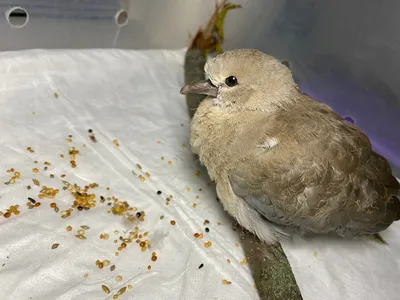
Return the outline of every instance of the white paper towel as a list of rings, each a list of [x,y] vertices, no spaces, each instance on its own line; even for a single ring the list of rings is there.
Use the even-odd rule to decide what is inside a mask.
[[[225,215],[205,177],[196,173],[198,163],[194,162],[188,146],[189,122],[184,97],[178,94],[183,82],[183,51],[128,51],[110,50],[54,51],[33,50],[0,54],[0,184],[0,209],[4,214],[11,205],[19,205],[20,215],[0,216],[0,280],[2,284],[0,299],[111,299],[121,288],[130,286],[118,299],[259,299],[247,264],[242,264],[244,256],[237,233],[232,230],[230,218]],[[398,299],[400,233],[398,223],[383,234],[390,246],[381,246],[364,242],[350,242],[322,239],[307,242],[301,239],[283,245],[305,299]],[[107,211],[112,207],[100,202],[100,196],[117,198],[145,213],[144,221],[139,224],[141,234],[147,231],[151,248],[143,252],[135,241],[119,252],[120,236],[126,237],[137,226]],[[74,210],[69,218],[61,219],[60,212],[71,207],[74,199],[68,191],[63,191],[63,180],[83,186],[95,182],[96,206],[89,210]],[[32,182],[33,177],[43,185],[61,190],[54,199],[38,199],[40,188]],[[81,152],[76,158],[77,168],[70,168],[68,147],[74,147]],[[83,240],[74,237],[81,224],[88,226]],[[14,184],[3,185],[12,177],[11,167],[21,175]],[[40,207],[27,209],[28,196],[42,203]],[[109,259],[110,264],[101,269],[95,263]],[[97,143],[89,138],[88,129],[93,130]],[[54,201],[60,210],[57,214],[50,205]],[[99,239],[100,234],[109,234],[109,240]],[[108,286],[112,293],[106,294],[101,285]],[[151,261],[152,252],[156,252],[157,261]],[[195,238],[194,233],[203,233],[203,238]],[[44,172],[44,162],[52,163]],[[60,244],[56,249],[51,249],[54,243]],[[70,232],[66,230],[67,225],[73,228]],[[223,285],[223,279],[232,283]],[[212,246],[204,247],[209,240]]]

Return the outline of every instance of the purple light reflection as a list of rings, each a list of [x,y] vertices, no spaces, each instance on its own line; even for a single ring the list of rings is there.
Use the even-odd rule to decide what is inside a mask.
[[[395,172],[399,172],[400,168],[400,159],[399,154],[394,151],[394,150],[384,143],[378,141],[383,138],[372,134],[362,126],[360,128],[360,124],[355,124],[354,118],[346,114],[341,117],[347,121],[354,124],[359,128],[367,135],[370,140],[373,150],[389,160],[393,167]],[[333,107],[336,112],[339,113],[336,109],[341,109],[337,107],[334,107],[333,103],[329,103],[332,101],[323,101],[324,97],[319,97],[316,92],[311,89],[311,87],[304,84],[305,85],[301,85],[301,90],[320,102],[325,103]],[[359,114],[366,114],[366,111],[362,109],[356,112]],[[341,106],[342,108],[348,110],[349,108],[346,109],[345,106]],[[377,124],[379,120],[375,120],[375,124]],[[347,106],[351,106],[348,103]]]

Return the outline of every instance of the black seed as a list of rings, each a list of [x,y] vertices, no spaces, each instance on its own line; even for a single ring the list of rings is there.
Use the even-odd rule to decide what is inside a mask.
[[[89,129],[88,132],[91,133],[94,131],[91,129]]]
[[[163,193],[159,190],[158,192],[157,190],[157,194],[160,195]]]
[[[72,138],[72,135],[67,136],[70,138]]]
[[[50,174],[50,178],[54,178],[54,175],[52,174]]]
[[[100,196],[101,201],[102,200],[104,200],[106,199],[102,196]]]
[[[137,212],[136,215],[137,218],[140,218],[141,216],[141,212]]]
[[[77,208],[79,211],[83,210],[83,207],[82,206],[78,206]]]
[[[36,200],[30,197],[28,197],[28,199],[31,203],[35,204],[36,202]]]
[[[205,230],[207,233],[211,230],[207,227],[206,226]]]
[[[113,204],[110,202],[106,205],[111,206]]]
[[[198,269],[200,269],[205,265],[203,263],[199,265]]]

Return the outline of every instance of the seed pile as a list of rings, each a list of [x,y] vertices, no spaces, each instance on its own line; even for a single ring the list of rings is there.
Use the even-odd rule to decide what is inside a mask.
[[[140,226],[145,222],[147,214],[144,210],[140,210],[126,201],[113,196],[101,196],[98,183],[91,183],[84,186],[80,186],[70,180],[66,180],[66,174],[53,174],[47,176],[54,180],[50,185],[44,185],[36,178],[31,178],[33,186],[26,186],[27,191],[31,194],[35,192],[38,194],[27,197],[26,206],[29,209],[37,208],[47,201],[45,207],[49,207],[63,219],[67,219],[77,213],[82,213],[100,206],[106,208],[107,213],[127,220],[133,224],[133,230],[120,234],[115,230],[116,238],[110,238],[111,233],[106,231],[97,235],[100,240],[113,242],[116,247],[114,256],[118,256],[133,247],[138,247],[141,252],[150,252],[152,247],[148,231],[142,230]],[[84,224],[75,229],[70,225],[65,225],[66,233],[83,242],[92,238],[90,227]],[[82,154],[76,147],[71,145],[68,149],[68,155],[58,154],[61,159],[67,158],[72,169],[77,168],[77,156]],[[43,162],[43,168],[39,167],[39,161],[32,161],[36,166],[31,169],[32,173],[28,171],[25,176],[43,176],[44,172],[53,166],[50,162]],[[114,259],[109,258],[96,259],[95,264],[98,271],[105,269],[113,272],[117,269],[116,265],[110,262]],[[115,293],[112,299],[116,299],[124,294],[128,289],[132,289],[131,285],[121,287],[115,292],[114,288],[102,283],[101,288],[107,294]],[[0,211],[0,216],[7,218],[21,214],[20,206],[16,204],[11,206],[4,211]],[[136,164],[137,174],[133,169],[132,172],[140,181],[144,182],[151,178],[151,174],[143,169],[140,164]],[[12,176],[5,184],[15,184],[21,177],[21,173],[11,168],[5,171]],[[147,265],[147,270],[151,271],[153,264],[160,260],[157,253],[152,251],[148,261],[152,264]],[[158,190],[156,194],[161,196],[165,200],[165,205],[169,205],[174,197]],[[57,201],[61,194],[65,195],[65,191],[69,196],[70,202],[66,205]],[[49,248],[55,251],[60,251],[62,244],[54,242]],[[88,132],[90,141],[94,143],[98,142],[91,128]],[[195,239],[202,239],[204,235],[200,232],[194,234]],[[202,242],[206,249],[212,246],[211,241]],[[123,280],[122,275],[114,275],[117,283]],[[73,143],[72,135],[69,135],[65,142]],[[36,153],[30,146],[25,149],[30,153]],[[170,225],[177,226],[176,220],[169,220]],[[223,280],[223,284],[230,285],[231,281]],[[115,146],[119,147],[119,141],[113,140]],[[191,188],[186,186],[185,191],[191,193]],[[199,171],[195,171],[194,176],[199,176]],[[205,220],[204,225],[210,224],[209,220]],[[88,278],[89,274],[85,273],[83,278]],[[168,165],[172,166],[172,161],[168,160]],[[205,232],[209,233],[209,228],[205,227]],[[198,203],[193,203],[192,208],[196,207]],[[105,190],[109,192],[110,188],[106,186]],[[198,268],[202,268],[205,264],[201,264]],[[162,214],[160,220],[165,219]],[[197,201],[199,196],[194,196]],[[168,196],[164,198],[163,194]]]

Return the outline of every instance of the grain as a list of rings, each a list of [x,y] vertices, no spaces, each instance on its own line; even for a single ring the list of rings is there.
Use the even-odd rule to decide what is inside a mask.
[[[103,291],[108,294],[110,294],[110,290],[109,287],[103,284],[102,287]]]
[[[52,245],[51,249],[56,249],[60,246],[58,245],[60,244],[56,243]]]
[[[125,292],[127,288],[128,287],[122,287],[117,293],[116,295],[120,296],[125,293]]]
[[[212,246],[212,244],[209,240],[208,242],[205,242],[204,245],[205,248],[208,248]]]
[[[118,276],[117,275],[115,279],[118,283],[119,282],[123,280],[123,277],[119,275]]]

